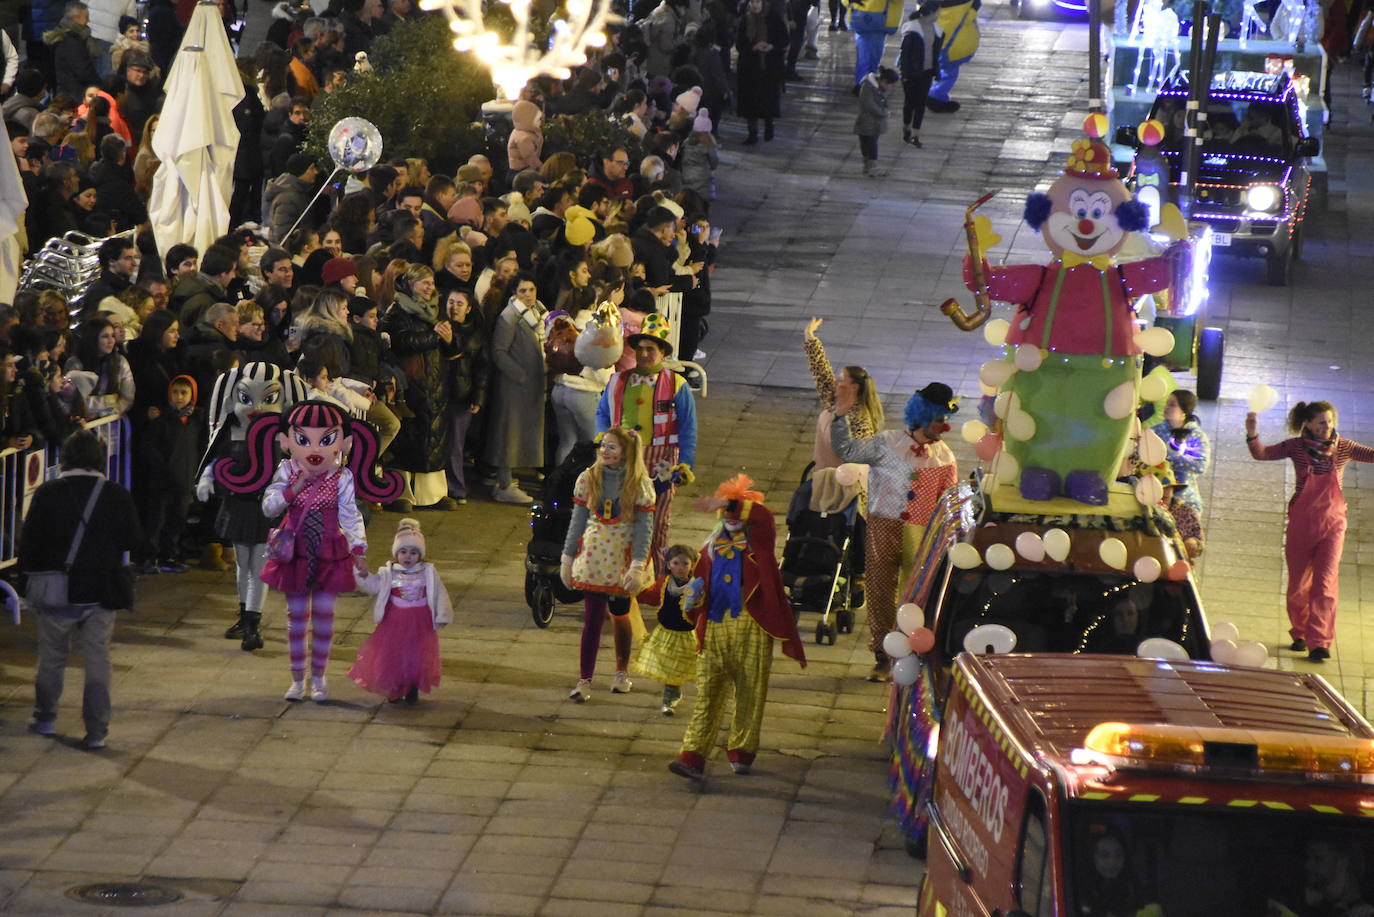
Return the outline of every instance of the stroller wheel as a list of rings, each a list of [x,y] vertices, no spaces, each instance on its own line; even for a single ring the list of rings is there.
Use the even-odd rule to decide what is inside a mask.
[[[536,590],[538,583],[538,576],[533,570],[527,570],[525,575],[524,586],[524,595],[526,603],[532,608],[534,607]]]
[[[531,604],[532,617],[537,626],[541,628],[546,628],[550,626],[553,616],[556,601],[552,586],[545,582],[540,582],[535,586],[533,602]]]
[[[819,645],[834,645],[836,640],[836,632],[834,623],[828,623],[825,619],[817,620],[815,636],[815,642]]]
[[[839,632],[845,634],[853,633],[855,616],[853,611],[848,609],[842,609],[837,614],[837,624]]]

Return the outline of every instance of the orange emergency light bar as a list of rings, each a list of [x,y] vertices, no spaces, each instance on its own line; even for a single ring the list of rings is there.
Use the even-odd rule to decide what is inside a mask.
[[[1374,783],[1374,739],[1236,728],[1105,722],[1093,727],[1084,742],[1086,751],[1105,757],[1112,766],[1173,766],[1191,769],[1222,768],[1304,774],[1317,779],[1349,780]]]

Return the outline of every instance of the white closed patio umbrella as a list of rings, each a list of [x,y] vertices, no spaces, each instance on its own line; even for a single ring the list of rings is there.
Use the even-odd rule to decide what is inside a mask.
[[[23,256],[21,241],[21,231],[28,200],[14,156],[0,156],[0,302],[13,303],[22,268]],[[0,134],[5,138],[5,149],[9,149],[10,138],[6,129],[0,126]]]
[[[161,162],[153,180],[149,203],[149,214],[158,248],[164,254],[175,243],[189,243],[202,252],[217,238],[228,231],[234,161],[240,136],[231,111],[244,97],[244,88],[215,1],[198,3],[168,77],[165,101],[151,147]]]

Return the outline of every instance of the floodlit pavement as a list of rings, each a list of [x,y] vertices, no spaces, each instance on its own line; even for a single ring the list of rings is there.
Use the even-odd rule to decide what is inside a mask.
[[[114,722],[105,752],[78,751],[81,674],[71,670],[56,740],[26,734],[35,641],[32,620],[0,632],[0,912],[99,914],[107,909],[72,899],[70,890],[95,882],[150,881],[183,897],[154,911],[174,915],[474,914],[509,915],[910,914],[921,872],[885,818],[887,765],[879,740],[886,693],[860,677],[871,663],[858,633],[821,648],[809,640],[815,618],[803,616],[809,668],[777,658],[757,773],[737,778],[717,758],[702,789],[669,774],[692,695],[671,720],[658,713],[658,686],[641,680],[626,697],[609,693],[609,645],[591,702],[571,704],[580,610],[562,606],[548,630],[535,627],[522,598],[525,514],[478,498],[456,512],[419,514],[458,611],[442,638],[444,683],[416,707],[389,705],[359,691],[344,674],[371,624],[369,599],[341,598],[328,704],[288,704],[282,601],[269,600],[267,648],[249,655],[219,636],[235,610],[231,575],[200,572],[143,580],[138,611],[121,617],[115,644]],[[986,8],[982,51],[960,78],[958,115],[928,115],[921,151],[901,144],[896,122],[881,144],[885,179],[862,179],[847,79],[853,55],[848,35],[822,33],[822,56],[788,92],[776,141],[744,149],[740,123],[728,121],[714,222],[726,229],[716,280],[697,483],[677,499],[676,537],[697,543],[708,528],[689,501],[741,469],[754,476],[780,515],[809,455],[815,403],[799,343],[807,316],[819,315],[834,364],[862,363],[879,381],[894,417],[910,391],[937,378],[974,397],[977,367],[991,353],[979,335],[961,334],[934,307],[959,291],[962,208],[989,188],[1004,189],[988,208],[1010,262],[1048,258],[1036,236],[1017,224],[1024,195],[1057,172],[1084,110],[1087,41],[1082,26],[1015,22],[1000,1]],[[1346,149],[1368,149],[1371,129],[1352,68],[1337,68],[1337,112],[1326,155],[1333,168],[1329,210],[1309,221],[1304,261],[1291,288],[1263,286],[1258,262],[1219,262],[1208,320],[1228,333],[1223,398],[1200,412],[1216,447],[1216,473],[1206,482],[1209,546],[1199,570],[1209,614],[1272,648],[1286,642],[1282,608],[1282,509],[1291,471],[1249,461],[1242,442],[1246,392],[1258,381],[1276,386],[1286,402],[1324,396],[1339,405],[1343,434],[1371,442],[1369,330],[1362,320],[1374,285],[1374,177],[1368,157],[1347,161]],[[1345,477],[1350,516],[1336,657],[1320,669],[1364,711],[1370,707],[1365,655],[1374,631],[1360,620],[1374,589],[1374,508],[1360,499],[1370,471],[1352,466]],[[373,565],[382,561],[397,517],[383,516],[371,525]],[[1277,411],[1261,419],[1267,440],[1281,435]],[[963,470],[973,467],[968,446],[954,442]],[[1281,666],[1309,667],[1291,654],[1279,653]]]

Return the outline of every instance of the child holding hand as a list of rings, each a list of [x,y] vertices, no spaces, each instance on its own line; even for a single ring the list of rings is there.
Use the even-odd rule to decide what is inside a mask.
[[[685,545],[673,545],[665,552],[667,572],[637,597],[641,605],[658,606],[658,626],[641,646],[631,668],[631,672],[662,682],[664,686],[661,713],[671,717],[681,698],[681,685],[695,679],[697,655],[692,622],[687,616],[703,593],[702,579],[692,579],[692,572],[698,560],[698,552]]]
[[[441,669],[437,631],[452,621],[452,608],[449,595],[433,564],[424,561],[426,545],[419,521],[406,517],[400,521],[392,546],[392,561],[373,574],[357,577],[360,590],[377,596],[373,611],[376,628],[360,647],[349,677],[365,690],[387,697],[390,702],[417,703],[420,690],[428,693],[440,683]]]

